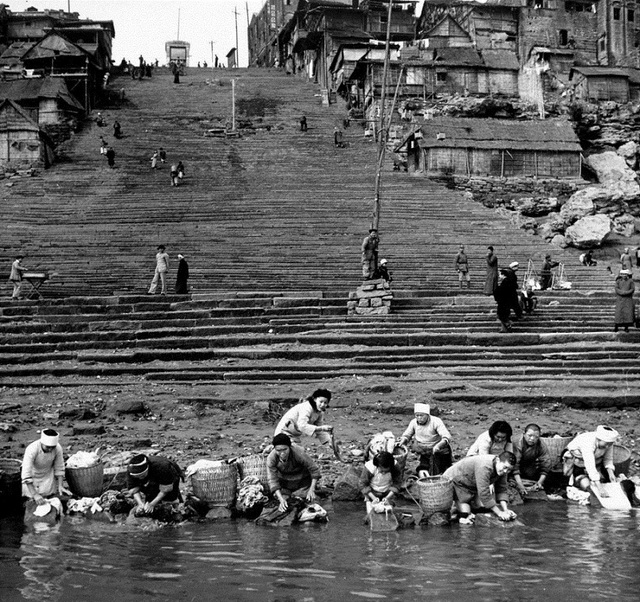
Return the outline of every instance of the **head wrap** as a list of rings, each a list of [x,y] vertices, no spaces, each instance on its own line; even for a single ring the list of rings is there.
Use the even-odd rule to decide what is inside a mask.
[[[621,269],[619,273],[619,275],[631,275],[631,271],[627,269]]]
[[[279,433],[273,437],[272,444],[274,447],[280,445],[285,445],[289,447],[291,447],[291,439],[287,435],[283,433]]]
[[[429,404],[421,403],[415,403],[414,406],[414,413],[417,413],[430,414],[430,406]]]
[[[604,442],[612,443],[618,438],[619,434],[616,430],[610,427],[602,425],[598,425],[596,429],[596,438]]]
[[[383,258],[383,259],[380,260],[380,264],[382,265],[386,265],[388,262],[388,260]]]
[[[147,476],[149,467],[148,460],[146,456],[141,454],[135,456],[131,459],[128,467],[128,471],[129,475],[135,478],[143,478]]]
[[[180,259],[184,259],[184,255],[180,254],[178,254],[178,258]]]
[[[513,262],[509,264],[509,268],[513,269],[511,270],[517,270],[519,267],[519,263],[516,261]]]
[[[52,429],[44,429],[41,433],[40,441],[42,445],[49,447],[54,447],[58,445],[59,441],[59,436],[58,432]]]

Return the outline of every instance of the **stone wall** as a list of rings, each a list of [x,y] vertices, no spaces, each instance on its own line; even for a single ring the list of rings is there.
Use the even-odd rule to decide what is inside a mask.
[[[457,189],[472,192],[475,196],[490,195],[500,198],[517,194],[536,194],[561,198],[569,196],[588,183],[582,180],[566,180],[523,178],[488,178],[476,177],[470,178],[453,176],[449,181]]]
[[[349,293],[349,300],[347,304],[348,315],[374,315],[387,314],[391,313],[391,302],[393,298],[389,283],[383,279],[378,279],[374,280],[366,281],[354,292]]]

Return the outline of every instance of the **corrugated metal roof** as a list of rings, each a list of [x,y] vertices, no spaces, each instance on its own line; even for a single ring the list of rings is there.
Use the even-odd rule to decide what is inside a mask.
[[[560,120],[518,121],[491,119],[445,118],[437,118],[425,122],[420,128],[423,137],[417,141],[423,147],[464,147],[492,149],[579,151],[581,150],[577,136],[569,122]]]
[[[27,60],[60,56],[85,56],[88,54],[77,45],[66,39],[63,35],[52,32],[33,45],[31,49],[27,51],[23,58]]]
[[[515,52],[503,49],[487,49],[480,52],[485,64],[489,68],[511,70],[519,71],[519,62]]]

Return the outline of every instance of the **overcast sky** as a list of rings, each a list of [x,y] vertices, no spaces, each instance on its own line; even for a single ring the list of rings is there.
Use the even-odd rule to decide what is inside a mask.
[[[213,51],[221,61],[236,44],[234,8],[238,10],[238,39],[240,66],[246,66],[248,57],[247,46],[247,4],[249,11],[249,19],[265,5],[263,0],[2,0],[12,11],[19,12],[33,6],[41,10],[45,8],[67,10],[69,4],[72,12],[78,12],[80,17],[101,20],[113,20],[117,37],[113,41],[113,58],[117,63],[124,57],[134,62],[141,53],[147,61],[159,60],[161,64],[166,61],[165,42],[176,39],[178,32],[178,13],[180,9],[180,39],[191,44],[191,65],[195,66],[199,60],[211,63],[211,42],[213,42]]]

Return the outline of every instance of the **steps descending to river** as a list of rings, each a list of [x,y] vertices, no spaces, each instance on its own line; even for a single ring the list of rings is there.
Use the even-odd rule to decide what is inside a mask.
[[[104,112],[110,122],[117,116],[126,137],[115,144],[117,169],[109,169],[99,151],[99,134],[111,134],[92,125],[66,146],[66,160],[30,179],[14,178],[4,187],[0,212],[5,228],[0,250],[5,265],[16,251],[27,251],[26,265],[48,267],[57,274],[45,287],[45,301],[0,302],[0,383],[9,389],[24,386],[72,386],[94,380],[118,385],[130,378],[206,386],[299,383],[306,387],[353,379],[404,379],[428,383],[441,400],[455,398],[475,401],[557,399],[580,406],[640,404],[640,335],[612,332],[613,310],[612,277],[602,268],[580,267],[575,250],[553,251],[554,258],[564,261],[573,289],[540,292],[540,308],[505,334],[498,332],[494,300],[481,295],[486,245],[494,244],[502,265],[517,259],[523,267],[531,257],[538,268],[549,247],[539,238],[526,235],[501,215],[433,182],[385,168],[382,193],[381,254],[390,259],[394,280],[394,313],[388,316],[346,316],[347,293],[360,283],[360,244],[370,224],[376,149],[357,124],[346,130],[347,149],[334,148],[332,132],[344,115],[344,106],[321,107],[317,86],[272,70],[234,70],[239,107],[248,109],[257,132],[229,138],[206,135],[230,115],[231,87],[229,73],[192,70],[178,87],[162,69],[152,80],[117,79],[114,85],[126,89],[127,105]],[[173,258],[183,252],[191,263],[193,294],[187,297],[144,295],[154,269],[155,246],[164,242]],[[182,158],[186,166],[186,181],[178,188],[170,187],[168,164],[153,172],[149,159],[154,148],[165,147],[170,163]],[[471,261],[472,287],[458,292],[452,262],[460,243],[466,244]],[[298,119],[306,114],[310,131],[298,132]]]
[[[218,71],[213,81],[209,70],[193,69],[175,86],[166,70],[145,81],[117,78],[112,86],[124,89],[128,102],[118,109],[103,111],[108,122],[119,119],[125,138],[113,141],[110,129],[91,124],[67,145],[64,161],[32,178],[11,179],[11,187],[2,186],[1,218],[7,226],[0,242],[0,258],[6,266],[15,252],[26,251],[26,266],[43,266],[57,274],[44,288],[52,296],[143,293],[153,272],[155,247],[163,242],[173,259],[181,251],[189,260],[194,291],[353,290],[360,275],[360,245],[371,221],[376,157],[375,145],[356,123],[346,130],[347,149],[335,149],[332,132],[345,115],[344,103],[322,107],[317,86],[273,69],[234,70],[238,108],[248,113],[258,132],[233,138],[207,136],[208,131],[225,123],[231,114],[231,72]],[[467,244],[475,291],[480,290],[487,244],[493,244],[503,266],[515,259],[523,265],[532,257],[538,269],[549,247],[540,238],[526,235],[498,213],[428,180],[393,171],[388,160],[382,182],[381,255],[388,258],[396,280],[404,288],[448,289],[458,244]],[[552,252],[567,265],[568,278],[581,288],[609,288],[609,278],[603,269],[580,270],[575,250]],[[115,144],[117,169],[110,169],[98,151],[100,134]],[[182,159],[186,167],[186,179],[179,188],[170,187],[169,164]],[[153,171],[150,167],[150,155],[160,146],[168,152],[168,163]],[[301,115],[307,115],[309,132],[300,132],[298,122]]]

